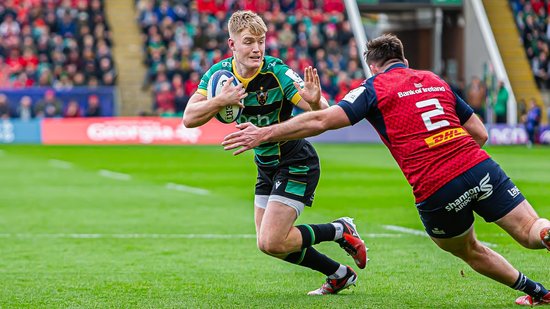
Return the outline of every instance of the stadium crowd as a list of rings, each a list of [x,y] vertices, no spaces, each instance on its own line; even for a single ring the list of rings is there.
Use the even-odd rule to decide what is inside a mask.
[[[112,43],[110,28],[104,12],[103,0],[0,0],[0,88],[16,89],[30,87],[47,87],[59,90],[67,90],[77,86],[95,87],[100,86],[113,86],[116,82],[116,71],[111,51]],[[55,117],[85,114],[79,110],[75,112],[74,104],[67,102],[61,105],[54,104],[55,108],[52,113],[42,113],[40,104],[31,103],[33,116]],[[19,117],[18,111],[10,110],[9,114],[14,117]],[[19,110],[30,98],[21,99]],[[7,117],[5,111],[0,117]],[[5,109],[0,106],[0,111]],[[65,105],[65,110],[61,109]]]
[[[550,41],[550,30],[549,23],[550,17],[548,13],[550,9],[550,2],[543,0],[510,0],[511,5],[515,15],[516,23],[520,31],[521,38],[534,74],[538,87],[545,89],[550,89],[550,65],[549,61],[550,51],[549,45]]]
[[[349,22],[345,19],[345,8],[342,0],[315,1],[311,0],[292,1],[288,0],[228,1],[204,0],[193,1],[185,0],[137,0],[138,22],[143,34],[144,61],[147,65],[148,71],[144,79],[144,88],[153,86],[154,108],[157,115],[170,115],[182,113],[189,98],[196,90],[202,74],[213,64],[232,55],[227,45],[228,32],[227,21],[232,12],[240,9],[251,10],[260,13],[268,26],[266,41],[266,54],[283,59],[295,71],[302,74],[305,67],[312,65],[318,69],[325,97],[329,98],[331,102],[338,101],[350,90],[358,86],[364,79],[357,47]]]

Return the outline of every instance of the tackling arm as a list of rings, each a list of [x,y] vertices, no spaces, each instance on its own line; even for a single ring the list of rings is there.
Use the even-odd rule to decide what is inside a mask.
[[[340,128],[351,124],[346,114],[342,108],[338,106],[333,106],[323,110],[305,113],[279,124],[266,127],[259,128],[250,123],[239,124],[237,127],[240,131],[227,135],[222,144],[225,150],[229,150],[242,147],[234,152],[234,156],[258,146],[262,143],[297,139],[320,134],[328,130]]]

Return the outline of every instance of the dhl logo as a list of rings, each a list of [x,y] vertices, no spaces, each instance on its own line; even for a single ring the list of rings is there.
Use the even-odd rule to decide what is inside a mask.
[[[462,128],[457,128],[455,129],[449,129],[436,134],[429,137],[425,139],[426,144],[430,147],[430,148],[438,145],[461,136],[468,135],[468,133]]]

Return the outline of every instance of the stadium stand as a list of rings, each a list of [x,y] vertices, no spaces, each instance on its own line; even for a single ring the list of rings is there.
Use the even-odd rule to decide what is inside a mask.
[[[18,117],[19,103],[24,94],[21,89],[33,88],[25,100],[32,99],[32,106],[36,108],[36,101],[52,88],[57,92],[64,92],[63,111],[51,114],[57,116],[71,112],[66,110],[70,100],[78,102],[80,108],[86,109],[86,95],[82,95],[82,89],[73,93],[74,88],[98,89],[104,87],[111,87],[116,84],[117,74],[112,55],[112,43],[110,26],[106,19],[103,0],[7,0],[0,2],[0,87],[10,102],[10,114],[14,117]],[[105,88],[97,92],[105,92]],[[112,103],[113,99],[108,100]]]
[[[234,10],[247,9],[255,11],[261,14],[269,28],[266,40],[266,54],[284,59],[291,68],[301,74],[306,66],[313,65],[318,69],[326,97],[333,102],[361,83],[364,78],[361,68],[357,46],[348,21],[346,20],[343,1],[331,0],[322,2],[309,0],[295,1],[283,0],[263,1],[233,1],[229,7],[225,1],[203,0],[193,1],[181,0],[171,1],[137,0],[138,23],[143,35],[144,62],[148,68],[143,84],[144,88],[153,87],[153,106],[154,114],[170,116],[183,113],[187,100],[195,91],[200,77],[211,65],[231,55],[226,42],[228,37],[227,20]]]

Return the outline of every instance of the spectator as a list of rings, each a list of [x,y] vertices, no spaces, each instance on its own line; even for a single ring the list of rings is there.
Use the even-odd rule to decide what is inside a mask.
[[[34,118],[35,117],[34,112],[32,108],[32,100],[30,96],[24,96],[19,100],[19,105],[16,109],[14,114],[14,118],[17,118],[23,121],[28,121]]]
[[[546,89],[548,88],[548,84],[549,78],[548,69],[549,63],[547,57],[548,56],[545,52],[541,52],[537,57],[533,59],[532,64],[533,70],[538,87]]]
[[[184,112],[190,97],[185,91],[185,87],[184,85],[182,76],[179,74],[175,74],[172,80],[172,88],[174,93],[175,113],[181,116]]]
[[[10,107],[9,103],[8,98],[5,94],[0,94],[0,119],[4,119],[5,120],[9,119],[11,115],[10,111]]]
[[[62,103],[56,98],[54,90],[49,89],[44,93],[44,98],[38,101],[35,107],[35,113],[36,117],[44,117],[48,118],[57,117],[62,117]]]
[[[99,97],[96,95],[89,95],[87,100],[87,104],[86,117],[100,117],[102,116],[101,112],[101,108],[99,100]]]
[[[509,95],[503,81],[499,81],[497,89],[497,94],[496,101],[494,106],[494,110],[496,118],[496,123],[507,123],[507,104]]]
[[[481,119],[483,122],[485,119],[485,105],[487,90],[485,84],[477,76],[473,76],[470,84],[467,90],[467,101],[470,105],[474,111]]]
[[[524,123],[526,131],[527,131],[529,140],[527,145],[530,147],[537,142],[537,134],[539,130],[541,118],[541,109],[536,103],[536,101],[533,97],[529,102],[529,109],[525,118]]]
[[[6,14],[5,13],[3,22],[0,25],[0,36],[4,38],[12,36],[18,36],[20,32],[20,27],[19,23],[15,20],[14,21],[14,16],[11,14]]]
[[[67,105],[63,117],[66,118],[76,118],[81,117],[80,107],[78,101],[75,99],[71,99]]]
[[[197,89],[200,82],[200,80],[199,73],[195,71],[191,73],[189,78],[185,83],[185,93],[190,94],[194,94]]]
[[[158,75],[154,87],[154,109],[159,116],[175,115],[175,96],[172,90],[171,84],[167,81],[166,76],[164,73]]]

